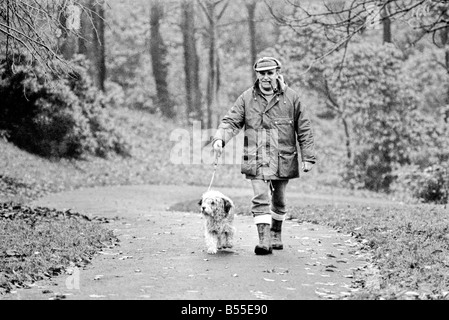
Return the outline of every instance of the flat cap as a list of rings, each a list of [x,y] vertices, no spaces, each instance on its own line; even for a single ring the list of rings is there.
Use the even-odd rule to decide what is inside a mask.
[[[259,71],[263,71],[275,69],[281,69],[281,63],[276,59],[272,57],[263,57],[256,62],[254,66],[254,69],[257,73]]]

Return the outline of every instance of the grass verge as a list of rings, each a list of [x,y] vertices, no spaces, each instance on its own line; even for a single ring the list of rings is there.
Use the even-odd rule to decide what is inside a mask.
[[[99,221],[94,221],[83,215],[69,211],[63,212],[45,208],[32,208],[12,203],[2,203],[0,207],[0,263],[0,293],[6,293],[16,288],[27,288],[35,281],[49,278],[64,273],[71,267],[80,267],[89,262],[98,250],[107,246],[113,246],[118,242],[113,233],[102,226]]]
[[[373,259],[380,272],[379,285],[375,288],[366,288],[364,279],[360,279],[360,286],[366,289],[355,295],[354,299],[438,299],[449,298],[449,221],[446,208],[442,206],[410,206],[404,205],[375,207],[371,206],[349,206],[344,208],[329,205],[319,206],[293,207],[291,217],[300,220],[330,226],[352,234],[370,248],[374,254]]]

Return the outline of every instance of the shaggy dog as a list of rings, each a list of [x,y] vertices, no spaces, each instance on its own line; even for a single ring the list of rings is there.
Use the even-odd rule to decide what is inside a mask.
[[[233,226],[234,213],[233,211],[234,205],[231,199],[217,191],[209,191],[204,193],[199,203],[201,207],[201,212],[205,218],[205,240],[207,248],[207,253],[212,254],[216,254],[219,249],[233,248],[233,238],[235,230]]]

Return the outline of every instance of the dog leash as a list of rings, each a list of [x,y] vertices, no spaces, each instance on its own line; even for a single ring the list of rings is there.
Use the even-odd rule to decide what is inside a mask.
[[[214,165],[214,169],[212,177],[209,185],[208,192],[210,191],[213,183],[214,179],[218,166],[218,154],[215,158]]]

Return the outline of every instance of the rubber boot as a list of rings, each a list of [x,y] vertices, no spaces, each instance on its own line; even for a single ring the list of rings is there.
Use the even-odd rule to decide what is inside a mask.
[[[257,226],[259,237],[259,243],[255,248],[255,254],[258,255],[265,255],[272,254],[271,238],[270,233],[270,225],[268,224],[257,224]]]
[[[274,219],[272,219],[272,223],[270,231],[272,247],[273,250],[283,250],[283,245],[282,241],[281,236],[282,225],[283,221],[279,221]]]

